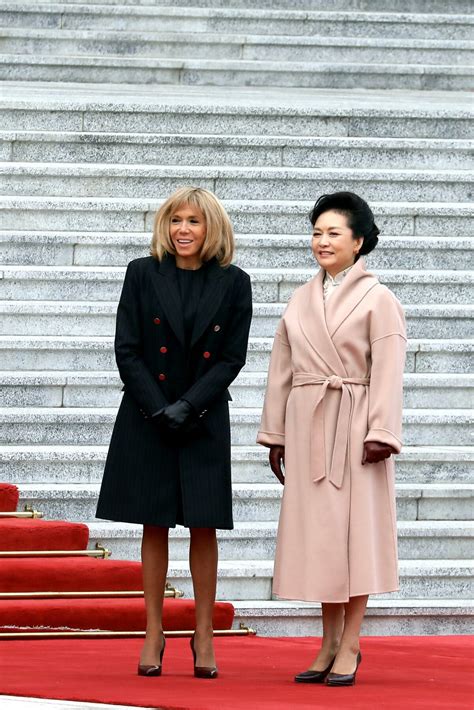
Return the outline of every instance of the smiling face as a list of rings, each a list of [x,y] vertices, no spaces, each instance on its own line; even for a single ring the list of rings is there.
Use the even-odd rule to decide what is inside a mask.
[[[331,210],[321,214],[316,221],[313,228],[312,249],[314,255],[319,264],[330,276],[334,277],[339,273],[354,264],[355,258],[363,243],[363,237],[354,239],[352,230],[348,225],[348,219],[346,215]]]
[[[202,265],[201,252],[206,236],[207,231],[206,218],[200,209],[187,204],[182,204],[170,215],[170,237],[176,253],[176,264],[178,268],[197,269]]]

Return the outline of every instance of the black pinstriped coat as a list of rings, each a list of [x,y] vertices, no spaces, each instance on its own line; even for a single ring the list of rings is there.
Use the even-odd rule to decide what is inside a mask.
[[[117,365],[124,385],[124,393],[113,431],[98,503],[97,517],[120,521],[173,527],[177,523],[190,527],[211,527],[229,529],[233,528],[230,458],[229,394],[227,389],[245,363],[252,309],[250,280],[247,274],[234,265],[223,269],[215,259],[208,263],[190,344],[186,350],[182,309],[174,257],[168,255],[161,263],[151,257],[133,260],[128,266],[117,313],[115,348]],[[183,435],[182,445],[176,446],[159,433],[150,415],[183,396],[200,414],[201,433],[190,438]]]

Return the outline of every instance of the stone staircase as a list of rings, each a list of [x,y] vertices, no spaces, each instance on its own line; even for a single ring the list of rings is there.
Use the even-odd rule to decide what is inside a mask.
[[[182,2],[180,8],[161,7],[149,2],[137,3],[131,0],[121,6],[101,1],[97,3],[43,3],[31,8],[32,3],[12,3],[5,6],[5,28],[0,41],[0,79],[150,83],[215,84],[228,87],[242,85],[329,87],[351,88],[355,85],[372,88],[439,89],[473,89],[472,58],[472,16],[446,14],[447,3],[393,1],[361,2],[284,1],[259,3],[260,8],[279,8],[269,10],[255,9],[252,0],[234,2],[230,11],[224,2]],[[433,15],[392,13],[394,8],[404,11],[439,10],[446,13]],[[447,8],[468,11],[469,2],[457,1]]]
[[[255,306],[247,364],[232,389],[233,468],[236,529],[221,532],[219,598],[234,601],[238,617],[265,634],[315,634],[321,629],[318,605],[271,600],[272,562],[281,489],[269,471],[266,449],[254,445],[273,334],[280,314],[292,291],[316,272],[309,249],[308,210],[319,193],[352,188],[372,203],[383,238],[368,264],[397,295],[406,309],[409,339],[405,379],[404,446],[397,468],[401,592],[372,599],[364,632],[372,634],[468,633],[472,593],[473,478],[472,419],[472,221],[472,73],[469,67],[474,21],[467,1],[361,0],[318,0],[235,2],[181,0],[176,8],[148,1],[39,3],[21,1],[0,6],[0,172],[0,480],[18,483],[23,499],[53,517],[87,521],[92,539],[104,542],[117,558],[138,559],[140,527],[94,520],[95,503],[121,388],[112,354],[116,304],[127,261],[147,254],[154,209],[175,187],[193,182],[216,192],[229,210],[237,235],[237,261],[252,277]],[[172,532],[170,580],[191,596],[185,529]]]

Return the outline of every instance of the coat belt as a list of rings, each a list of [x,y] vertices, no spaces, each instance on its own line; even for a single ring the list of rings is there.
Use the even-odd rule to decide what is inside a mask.
[[[321,388],[314,405],[313,414],[313,420],[314,430],[311,434],[311,468],[314,472],[313,482],[318,482],[326,477],[326,466],[324,424],[324,398],[328,389],[341,389],[341,395],[332,457],[329,475],[329,480],[336,488],[341,488],[343,480],[348,447],[353,406],[353,394],[350,385],[358,385],[367,386],[371,383],[369,378],[349,378],[332,375],[328,376],[296,371],[293,375],[292,387],[297,387],[311,385],[320,385]]]

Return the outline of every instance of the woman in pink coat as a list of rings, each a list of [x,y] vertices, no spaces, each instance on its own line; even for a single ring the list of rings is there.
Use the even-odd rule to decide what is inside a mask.
[[[392,293],[367,271],[362,256],[376,247],[379,232],[368,204],[354,193],[340,192],[320,197],[309,216],[313,225],[312,252],[321,268],[318,274],[294,293],[277,328],[271,359],[262,420],[257,442],[270,447],[270,466],[284,487],[278,533],[274,575],[274,592],[279,598],[322,602],[323,638],[321,648],[308,670],[296,675],[295,681],[335,685],[352,685],[361,659],[359,637],[369,595],[398,590],[397,539],[393,455],[401,451],[402,387],[406,342],[404,316],[401,306]]]

